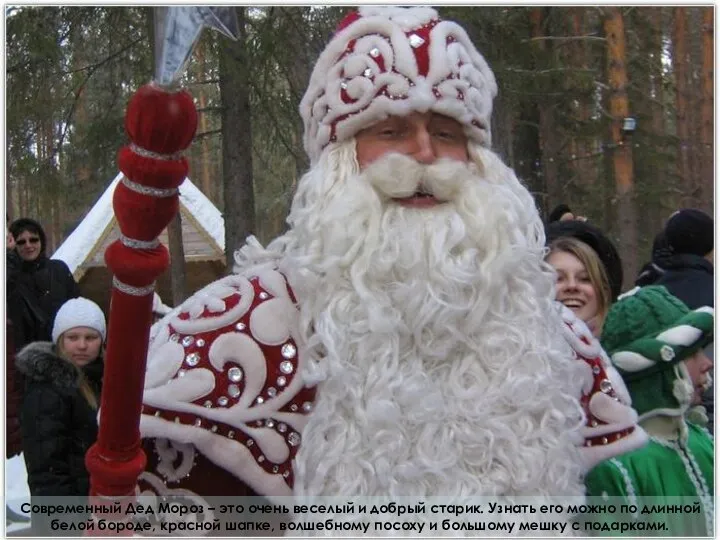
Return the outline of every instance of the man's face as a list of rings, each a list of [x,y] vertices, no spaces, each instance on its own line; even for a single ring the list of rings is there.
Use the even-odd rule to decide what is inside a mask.
[[[41,248],[41,244],[39,235],[33,231],[25,230],[20,233],[16,239],[15,243],[16,245],[16,249],[21,258],[26,261],[33,261],[38,258]]]
[[[378,159],[390,153],[397,153],[410,157],[423,164],[433,164],[437,159],[445,158],[468,163],[467,137],[461,124],[455,120],[444,115],[429,113],[412,113],[406,116],[392,116],[365,129],[356,134],[356,151],[358,163],[361,171]],[[397,201],[406,206],[419,207],[434,206],[435,202],[432,198],[419,196]]]

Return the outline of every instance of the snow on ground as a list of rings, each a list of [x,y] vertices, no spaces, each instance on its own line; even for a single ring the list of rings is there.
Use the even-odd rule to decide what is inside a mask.
[[[26,502],[30,502],[30,494],[27,482],[27,474],[24,461],[22,455],[5,460],[5,502],[15,513],[27,515],[27,513],[21,511],[22,504]],[[6,534],[11,532],[20,530],[28,527],[29,523],[14,523],[6,528]]]

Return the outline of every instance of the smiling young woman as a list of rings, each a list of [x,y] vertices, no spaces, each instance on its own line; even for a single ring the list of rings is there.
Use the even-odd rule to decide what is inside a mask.
[[[557,300],[573,311],[590,329],[596,338],[601,334],[603,322],[609,310],[611,302],[611,291],[607,274],[600,259],[594,250],[586,244],[575,238],[569,237],[561,237],[551,243],[546,260],[557,272],[556,290],[557,294]]]

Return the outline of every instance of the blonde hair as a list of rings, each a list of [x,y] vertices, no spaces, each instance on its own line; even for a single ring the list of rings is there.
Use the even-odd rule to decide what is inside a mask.
[[[58,337],[56,346],[58,354],[64,359],[68,361],[77,371],[79,376],[78,387],[80,392],[90,407],[94,410],[98,410],[98,402],[99,398],[96,394],[89,382],[82,369],[72,364],[63,346],[65,332]],[[97,358],[92,361],[97,361],[103,356],[104,345],[101,345]],[[100,333],[95,330],[96,331],[102,340]]]
[[[549,246],[549,250],[545,258],[547,260],[553,253],[562,252],[570,254],[576,257],[583,265],[588,274],[591,283],[598,299],[598,308],[600,323],[602,324],[610,308],[612,301],[612,294],[607,272],[598,255],[589,245],[573,237],[560,237],[553,241]]]

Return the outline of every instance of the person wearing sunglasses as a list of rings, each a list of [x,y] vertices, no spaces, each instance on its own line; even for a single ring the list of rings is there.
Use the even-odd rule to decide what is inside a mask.
[[[42,226],[34,220],[27,218],[20,218],[10,223],[9,230],[14,240],[14,248],[7,252],[7,308],[14,332],[15,347],[19,349],[34,341],[50,341],[53,318],[58,310],[68,299],[78,297],[80,291],[67,265],[62,261],[48,258],[46,254],[46,237]]]

